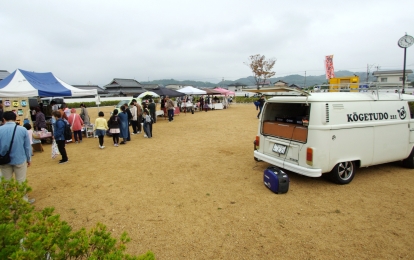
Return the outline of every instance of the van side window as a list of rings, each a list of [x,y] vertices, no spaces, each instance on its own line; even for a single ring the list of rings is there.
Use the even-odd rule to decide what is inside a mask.
[[[410,118],[413,119],[414,119],[414,102],[408,102],[410,113]]]

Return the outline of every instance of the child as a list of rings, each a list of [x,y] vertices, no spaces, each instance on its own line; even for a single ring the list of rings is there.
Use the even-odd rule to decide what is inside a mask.
[[[22,126],[26,128],[29,136],[30,142],[30,144],[33,144],[33,130],[31,129],[31,125],[28,123],[26,123]],[[33,155],[33,145],[32,147],[32,157]]]
[[[95,120],[95,124],[96,134],[98,136],[99,140],[99,148],[102,149],[106,147],[102,145],[105,143],[104,142],[104,138],[106,133],[106,131],[108,128],[107,121],[104,117],[104,114],[101,110],[98,115],[99,117]]]
[[[144,137],[147,138],[151,138],[152,136],[152,120],[150,115],[149,114],[148,110],[144,110],[144,119],[143,117],[144,125],[144,130],[145,134]]]
[[[118,110],[116,109],[114,109],[113,113],[109,120],[109,131],[112,135],[115,148],[116,147],[118,147],[119,141],[119,136],[120,130],[119,125]]]

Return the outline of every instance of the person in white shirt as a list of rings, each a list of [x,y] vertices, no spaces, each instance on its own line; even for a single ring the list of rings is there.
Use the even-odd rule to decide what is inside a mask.
[[[134,99],[133,99],[130,104],[132,107],[130,108],[131,116],[132,114],[131,124],[133,132],[131,133],[134,135],[138,133],[137,131],[138,121],[137,105],[137,101]]]

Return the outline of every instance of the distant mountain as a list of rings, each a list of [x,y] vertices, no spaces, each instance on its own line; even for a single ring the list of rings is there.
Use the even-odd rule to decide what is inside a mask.
[[[218,83],[217,84],[208,82],[192,81],[191,80],[179,81],[172,79],[154,80],[150,82],[140,82],[143,84],[159,84],[165,86],[170,84],[179,85],[189,85],[200,88],[213,88],[217,86],[226,87],[231,84],[238,83],[243,84],[247,86],[253,86],[256,84],[253,76],[247,76],[249,77],[239,79],[234,81],[230,81],[226,80]],[[288,83],[289,85],[294,84],[300,86],[305,86],[305,76],[299,75],[295,75],[290,75],[282,77],[271,78],[270,81],[272,84],[280,80]],[[351,76],[356,75],[360,77],[360,82],[367,82],[367,72],[354,72],[343,70],[345,71],[336,71],[334,76],[338,77]],[[318,76],[306,76],[306,87],[315,85],[316,84],[320,84],[327,83],[326,77],[327,76],[323,75]],[[408,77],[408,81],[414,81],[414,74],[410,74]],[[373,81],[374,78],[371,71],[368,81]]]

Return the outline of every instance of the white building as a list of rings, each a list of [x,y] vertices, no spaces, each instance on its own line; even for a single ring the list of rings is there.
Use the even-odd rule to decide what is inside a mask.
[[[374,82],[375,82],[381,87],[381,91],[386,91],[391,92],[400,89],[402,89],[403,81],[403,70],[392,70],[388,71],[376,71],[371,74],[375,77]],[[412,93],[413,91],[413,87],[409,85],[412,82],[408,82],[407,79],[409,74],[413,73],[413,71],[411,70],[407,70],[406,69],[405,74],[406,79],[404,88],[406,93]]]

